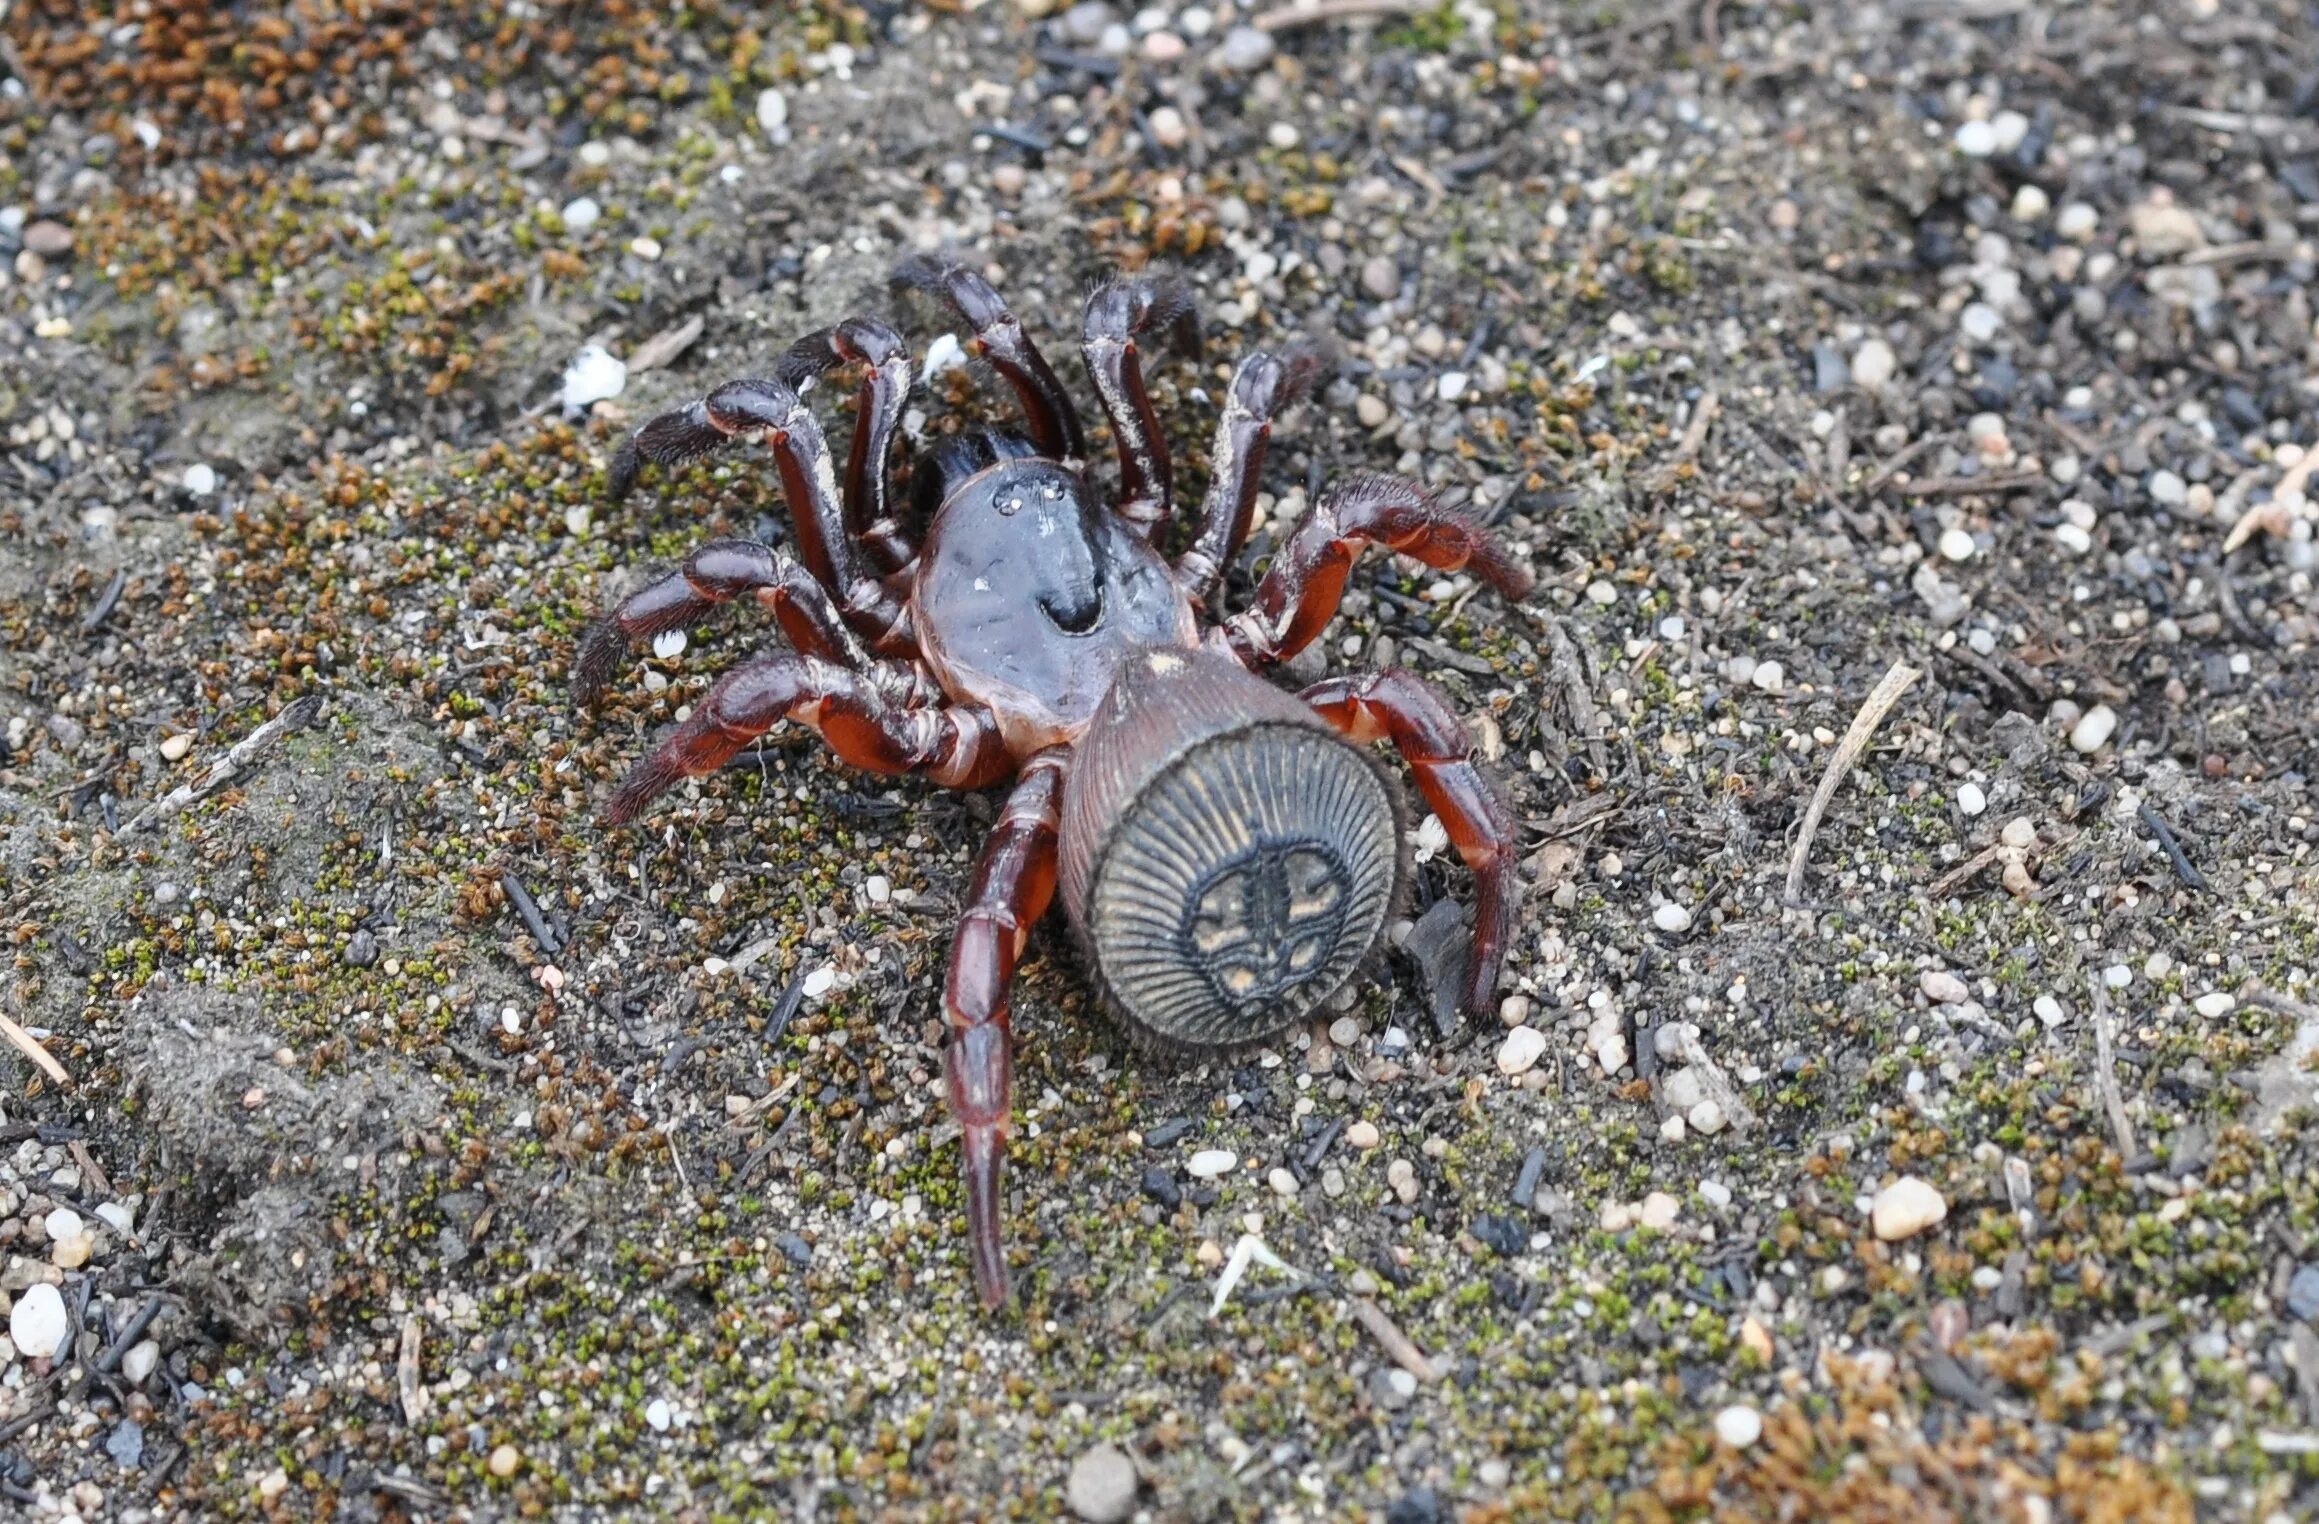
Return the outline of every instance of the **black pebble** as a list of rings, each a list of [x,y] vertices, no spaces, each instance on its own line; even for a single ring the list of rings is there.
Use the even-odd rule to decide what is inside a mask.
[[[1499,1254],[1510,1257],[1523,1252],[1527,1247],[1530,1235],[1527,1226],[1517,1218],[1503,1214],[1483,1214],[1472,1223],[1471,1231],[1475,1238]]]
[[[1182,1191],[1172,1172],[1164,1167],[1154,1166],[1146,1171],[1142,1180],[1142,1190],[1145,1195],[1165,1209],[1172,1211],[1179,1206],[1182,1199]]]

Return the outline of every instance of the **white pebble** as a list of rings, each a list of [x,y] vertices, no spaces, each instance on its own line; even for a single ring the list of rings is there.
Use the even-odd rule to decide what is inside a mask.
[[[1220,1177],[1235,1168],[1238,1163],[1237,1154],[1221,1148],[1197,1151],[1188,1162],[1187,1167],[1189,1173],[1196,1178],[1211,1179]]]
[[[2044,190],[2033,183],[2024,183],[2017,191],[2011,206],[2011,215],[2014,220],[2026,223],[2036,222],[2042,219],[2050,208],[2050,199]]]
[[[1437,382],[1437,394],[1442,401],[1451,402],[1459,400],[1465,393],[1469,379],[1464,371],[1449,371],[1440,376]]]
[[[1937,548],[1942,557],[1950,562],[1961,563],[1971,559],[1975,552],[1976,545],[1972,535],[1964,529],[1952,527],[1940,536]]]
[[[864,889],[867,899],[873,904],[886,904],[892,900],[892,887],[890,879],[883,875],[871,875],[865,880]]]
[[[837,977],[835,968],[824,966],[809,973],[800,987],[805,998],[816,999],[826,995],[835,988]]]
[[[1976,783],[1966,782],[1958,789],[1957,802],[1961,813],[1968,817],[1977,817],[1986,810],[1988,801],[1984,790]]]
[[[1882,339],[1869,339],[1856,351],[1851,361],[1851,375],[1855,384],[1870,390],[1879,389],[1891,380],[1897,369],[1897,357],[1891,346]]]
[[[596,402],[618,397],[624,392],[627,378],[627,365],[600,345],[588,345],[576,355],[563,374],[560,401],[567,412],[582,413]]]
[[[682,629],[664,631],[655,636],[652,643],[652,652],[655,657],[662,660],[671,660],[679,656],[688,648],[688,634]]]
[[[2162,506],[2179,507],[2186,502],[2188,495],[2188,485],[2182,477],[2169,470],[2159,470],[2150,477],[2148,488],[2151,498]]]
[[[561,210],[560,217],[568,232],[584,232],[595,225],[601,218],[602,208],[593,197],[581,196],[566,203]]]
[[[1680,1203],[1673,1195],[1658,1190],[1645,1196],[1641,1204],[1638,1220],[1641,1226],[1657,1231],[1665,1231],[1673,1225],[1679,1215]]]
[[[121,1368],[123,1376],[130,1384],[141,1386],[159,1365],[161,1352],[158,1341],[146,1338],[130,1348],[122,1357]]]
[[[1764,1423],[1759,1412],[1751,1406],[1733,1405],[1723,1409],[1716,1415],[1715,1428],[1720,1442],[1734,1449],[1746,1449],[1760,1440]]]
[[[28,1359],[51,1358],[62,1348],[69,1331],[69,1320],[61,1295],[56,1287],[45,1282],[37,1282],[25,1290],[15,1303],[10,1319],[10,1335],[18,1353]]]
[[[1652,913],[1653,924],[1663,931],[1672,934],[1680,933],[1688,929],[1692,923],[1692,914],[1686,907],[1673,902],[1660,904]]]
[[[132,1233],[134,1219],[129,1207],[117,1202],[106,1202],[95,1208],[96,1214],[113,1232],[125,1237]]]
[[[2074,554],[2084,554],[2090,551],[2092,543],[2090,535],[2086,529],[2074,523],[2064,523],[2056,527],[2054,532],[2056,540]]]
[[[2100,750],[2110,739],[2117,727],[2118,715],[2108,704],[2097,704],[2079,719],[2070,732],[2069,740],[2072,748],[2082,754],[2090,755]]]
[[[1605,1038],[1598,1046],[1598,1060],[1605,1074],[1614,1077],[1629,1063],[1629,1046],[1626,1038],[1621,1034],[1614,1033]]]
[[[217,487],[217,473],[208,463],[197,462],[187,467],[182,479],[183,489],[192,496],[201,497],[211,494]]]
[[[655,1432],[666,1432],[671,1426],[673,1415],[669,1404],[665,1399],[655,1398],[648,1405],[645,1412],[645,1417],[648,1424]]]
[[[1997,113],[1990,122],[1993,144],[1996,153],[2009,153],[2020,147],[2026,138],[2031,124],[2028,118],[2018,111],[2006,110]]]
[[[1274,1192],[1283,1197],[1293,1197],[1297,1195],[1300,1187],[1298,1181],[1293,1173],[1285,1168],[1275,1167],[1268,1173],[1267,1180]]]
[[[1719,1102],[1711,1098],[1700,1101],[1687,1115],[1690,1127],[1703,1135],[1713,1135],[1720,1132],[1727,1124],[1726,1114]]]
[[[1969,340],[1976,343],[1986,343],[1993,339],[2002,327],[2002,318],[1995,308],[1985,303],[1976,302],[1966,305],[1960,316],[1960,329]]]
[[[164,760],[174,762],[183,758],[191,749],[194,738],[190,732],[177,732],[164,738],[158,747]]]
[[[755,115],[760,129],[770,136],[776,135],[787,125],[789,108],[785,94],[777,88],[765,88],[758,94],[755,105]]]
[[[2054,996],[2046,994],[2037,997],[2033,1004],[2033,1010],[2041,1022],[2049,1028],[2061,1026],[2066,1020],[2066,1010]]]
[[[1920,975],[1920,987],[1927,998],[1938,1004],[1960,1004],[1969,998],[1969,990],[1965,983],[1953,973],[1941,970],[1929,970]]]
[[[50,1211],[45,1218],[44,1230],[49,1241],[55,1243],[79,1236],[85,1231],[85,1223],[79,1214],[70,1208],[58,1207]]]
[[[1533,1027],[1523,1026],[1509,1031],[1496,1055],[1496,1063],[1501,1073],[1509,1077],[1521,1075],[1534,1067],[1547,1048],[1548,1040],[1545,1033]]]
[[[1768,693],[1781,693],[1784,688],[1784,667],[1780,662],[1774,660],[1758,663],[1751,676],[1753,686]]]
[[[2090,238],[2099,225],[2099,213],[2092,205],[2082,202],[2073,202],[2064,205],[2056,216],[2055,232],[2066,239],[2080,241]]]
[[[1878,1192],[1873,1200],[1871,1212],[1873,1230],[1880,1241],[1891,1242],[1905,1240],[1945,1220],[1948,1205],[1940,1192],[1921,1178],[1904,1176]]]
[[[2194,1003],[2194,1008],[2201,1017],[2214,1018],[2227,1014],[2235,1008],[2237,1003],[2234,994],[2218,991],[2199,996]]]
[[[1697,1192],[1709,1205],[1718,1209],[1730,1206],[1734,1198],[1730,1188],[1718,1181],[1710,1179],[1704,1179],[1697,1183]]]
[[[1984,121],[1968,121],[1957,127],[1954,138],[1956,148],[1968,157],[1985,158],[1997,151],[1997,135],[1993,125]]]

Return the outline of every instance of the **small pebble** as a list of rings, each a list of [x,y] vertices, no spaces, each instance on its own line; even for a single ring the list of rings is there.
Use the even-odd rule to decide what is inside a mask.
[[[132,1385],[141,1386],[159,1365],[161,1350],[157,1340],[146,1339],[131,1347],[122,1357],[120,1367],[123,1377]]]
[[[503,1479],[512,1477],[522,1464],[522,1453],[512,1444],[503,1443],[493,1449],[488,1460],[488,1468],[493,1476]]]
[[[1179,110],[1171,106],[1161,106],[1150,113],[1148,119],[1153,137],[1163,148],[1174,149],[1184,146],[1189,137],[1189,125]]]
[[[2096,704],[2079,719],[2070,731],[2069,741],[2072,748],[2082,754],[2091,755],[2099,751],[2112,738],[2118,723],[2118,715],[2108,704]]]
[[[1509,1030],[1498,1051],[1495,1061],[1501,1073],[1509,1077],[1521,1075],[1534,1067],[1549,1045],[1546,1033],[1532,1027],[1525,1026]]]
[[[645,1413],[646,1422],[656,1432],[664,1433],[670,1428],[673,1415],[669,1404],[665,1399],[655,1398],[647,1406]]]
[[[1344,1139],[1353,1147],[1364,1152],[1377,1148],[1381,1142],[1381,1133],[1374,1124],[1364,1119],[1356,1121],[1347,1128]]]
[[[2297,1317],[2309,1322],[2319,1319],[2319,1263],[2306,1263],[2296,1270],[2290,1280],[2287,1293],[2287,1308]]]
[[[2032,223],[2042,220],[2050,208],[2050,199],[2044,190],[2033,183],[2024,183],[2018,189],[2011,205],[2011,215],[2014,220],[2026,223]]]
[[[1231,72],[1250,73],[1262,68],[1271,61],[1277,49],[1271,34],[1253,26],[1237,25],[1227,31],[1217,51],[1216,60],[1219,66]]]
[[[1746,1449],[1760,1440],[1763,1428],[1763,1418],[1755,1408],[1743,1404],[1725,1407],[1716,1415],[1715,1428],[1720,1442],[1734,1449]]]
[[[1930,1184],[1916,1177],[1904,1176],[1878,1192],[1873,1200],[1871,1214],[1873,1230],[1880,1241],[1891,1242],[1905,1240],[1943,1221],[1948,1213],[1945,1198]]]
[[[1196,1152],[1187,1163],[1188,1172],[1196,1178],[1209,1179],[1221,1177],[1236,1167],[1239,1161],[1235,1152],[1223,1149],[1209,1149]]]
[[[1267,1181],[1274,1192],[1283,1197],[1291,1198],[1297,1195],[1301,1186],[1292,1172],[1282,1167],[1275,1167],[1267,1174]]]
[[[1715,1180],[1707,1179],[1699,1182],[1696,1188],[1699,1194],[1710,1206],[1720,1209],[1730,1206],[1734,1198],[1733,1193],[1729,1187]]]
[[[1641,1204],[1638,1219],[1640,1226],[1656,1231],[1665,1231],[1673,1226],[1679,1214],[1680,1204],[1676,1197],[1666,1192],[1655,1191],[1646,1195]]]
[[[583,412],[596,402],[618,397],[624,392],[627,379],[627,365],[600,345],[588,345],[575,356],[564,372],[559,399],[566,410],[573,413]]]
[[[1868,390],[1879,390],[1892,379],[1897,369],[1897,357],[1891,346],[1883,340],[1872,338],[1863,343],[1855,352],[1850,363],[1851,376],[1854,383]]]
[[[561,210],[560,218],[568,232],[577,233],[584,232],[591,228],[600,220],[602,213],[601,204],[591,197],[581,196],[566,203]]]
[[[10,1335],[18,1353],[28,1359],[51,1358],[61,1349],[69,1331],[68,1315],[58,1288],[43,1281],[30,1285],[18,1298],[10,1315]]]
[[[1986,793],[1977,783],[1965,782],[1958,790],[1957,801],[1960,812],[1968,817],[1977,817],[1985,811],[1988,803]]]
[[[165,760],[173,762],[180,760],[190,751],[194,738],[190,732],[179,732],[165,737],[160,744],[159,750]]]
[[[1682,905],[1672,902],[1660,904],[1652,913],[1653,924],[1664,933],[1678,934],[1688,929],[1692,923],[1692,913]]]
[[[1383,255],[1370,257],[1362,266],[1360,279],[1363,290],[1377,300],[1389,300],[1398,295],[1401,282],[1400,272],[1394,261]]]
[[[2074,202],[2063,205],[2056,217],[2055,230],[2062,238],[2078,241],[2089,239],[2099,226],[2099,213],[2092,205],[2082,202]]]
[[[1929,970],[1920,975],[1920,988],[1926,996],[1936,1004],[1962,1004],[1971,994],[1966,984],[1953,973],[1940,970]]]
[[[1405,1159],[1394,1159],[1387,1167],[1387,1183],[1404,1204],[1414,1203],[1418,1194],[1418,1184],[1413,1164]]]
[[[218,478],[215,469],[204,462],[197,462],[187,467],[182,478],[183,489],[191,496],[206,497],[216,490]]]
[[[1996,153],[2010,153],[2019,148],[2026,138],[2031,125],[2029,119],[2018,110],[2002,110],[1990,120],[1993,148]]]
[[[1984,121],[1968,121],[1957,127],[1953,140],[1958,151],[1969,157],[1984,158],[1996,153],[1998,146],[1998,136],[1992,124]]]
[[[659,240],[649,235],[640,235],[630,241],[628,247],[630,252],[640,258],[650,261],[658,260],[664,251]]]
[[[2029,817],[2021,816],[2009,820],[2000,832],[2000,841],[2004,846],[2026,850],[2037,842],[2037,831],[2034,823]]]
[[[1950,562],[1961,563],[1971,559],[1975,552],[1976,545],[1972,535],[1964,529],[1953,527],[1943,532],[1938,541],[1938,550],[1942,557]]]
[[[755,116],[760,129],[770,136],[780,133],[786,126],[789,116],[789,105],[785,94],[777,88],[765,88],[760,91],[755,101]]]
[[[1134,1514],[1139,1479],[1131,1458],[1117,1446],[1102,1443],[1080,1454],[1071,1466],[1066,1485],[1066,1501],[1073,1514],[1088,1524],[1122,1524]]]
[[[1722,1131],[1728,1123],[1723,1107],[1713,1098],[1702,1100],[1686,1114],[1690,1127],[1703,1135],[1711,1136]]]
[[[1356,417],[1364,428],[1375,429],[1387,422],[1391,416],[1391,410],[1385,399],[1364,392],[1357,400],[1355,406]]]
[[[2234,994],[2217,991],[2199,996],[2194,1003],[2194,1008],[2200,1016],[2212,1019],[2227,1014],[2235,1008],[2237,1003]]]
[[[2033,1003],[2033,1011],[2041,1022],[2049,1028],[2059,1027],[2067,1020],[2066,1010],[2057,999],[2049,994],[2038,996]]]
[[[1761,661],[1755,668],[1751,676],[1752,685],[1763,692],[1778,694],[1784,690],[1784,667],[1779,661]]]
[[[1976,302],[1967,305],[1960,315],[1959,326],[1966,338],[1975,343],[1986,343],[1995,338],[2002,326],[2002,318],[1996,309],[1985,303]]]

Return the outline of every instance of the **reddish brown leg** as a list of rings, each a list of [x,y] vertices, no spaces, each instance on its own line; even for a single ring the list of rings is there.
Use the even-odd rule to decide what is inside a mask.
[[[1471,759],[1471,743],[1459,718],[1438,690],[1404,669],[1394,668],[1377,673],[1328,679],[1305,690],[1300,697],[1357,744],[1389,739],[1411,768],[1424,799],[1446,828],[1451,842],[1477,880],[1475,943],[1464,1000],[1467,1010],[1484,1015],[1492,1008],[1497,981],[1512,932],[1517,895],[1515,823],[1506,801]]]
[[[607,823],[616,827],[634,818],[649,801],[683,779],[715,772],[752,741],[786,718],[817,729],[834,754],[855,767],[886,774],[920,773],[953,788],[981,788],[1005,776],[1013,767],[992,714],[979,706],[903,709],[889,700],[868,676],[816,658],[782,655],[740,665],[715,684],[665,741],[633,768],[605,809]]]
[[[592,625],[580,641],[572,668],[575,697],[583,704],[595,702],[630,642],[689,627],[715,606],[749,594],[774,615],[796,651],[858,670],[871,670],[877,666],[856,634],[841,620],[827,590],[796,562],[757,541],[721,538],[698,547],[680,569],[623,600],[612,612]],[[905,678],[907,688],[885,683],[901,702],[924,702],[918,683]],[[910,672],[898,664],[884,664],[899,673]]]
[[[1195,601],[1207,604],[1245,540],[1274,419],[1306,391],[1321,366],[1318,351],[1300,345],[1281,359],[1258,351],[1245,357],[1233,377],[1219,423],[1211,461],[1211,480],[1196,541],[1175,564],[1178,582]]]
[[[726,383],[698,402],[661,415],[645,424],[617,454],[611,471],[614,494],[624,493],[635,477],[639,459],[663,464],[694,459],[721,441],[737,437],[761,438],[773,450],[796,531],[800,561],[836,596],[841,616],[883,655],[916,655],[907,612],[847,533],[832,461],[819,423],[787,384],[775,379],[748,379]]]
[[[979,275],[952,260],[922,255],[904,261],[893,273],[894,282],[940,296],[973,328],[972,350],[991,364],[1014,390],[1024,410],[1033,441],[1044,456],[1076,460],[1085,458],[1084,432],[1075,407],[1052,370],[995,290]]]
[[[792,346],[775,369],[777,378],[794,389],[835,367],[858,364],[865,368],[855,405],[855,419],[845,478],[844,517],[848,533],[863,545],[878,573],[892,573],[914,559],[915,548],[888,504],[888,457],[903,414],[911,379],[911,360],[900,336],[882,321],[857,317],[811,334]]]
[[[1047,909],[1055,887],[1058,821],[1066,753],[1059,749],[1037,754],[1024,766],[980,858],[960,927],[954,940],[944,986],[945,1013],[950,1031],[943,1062],[951,1108],[962,1126],[970,1249],[975,1284],[985,1305],[995,1308],[1008,1300],[1009,1284],[1001,1231],[1002,1167],[1011,1112],[1012,1047],[1008,1005],[1015,971],[1030,930]]]
[[[1481,525],[1462,513],[1445,507],[1413,483],[1391,477],[1361,476],[1324,491],[1273,560],[1257,592],[1256,608],[1230,618],[1222,627],[1226,643],[1247,665],[1260,666],[1291,657],[1318,635],[1335,612],[1352,564],[1365,544],[1377,543],[1442,570],[1469,569],[1508,597],[1521,598],[1530,590],[1532,579]]]
[[[1092,292],[1084,308],[1082,354],[1111,426],[1120,465],[1121,485],[1116,511],[1150,539],[1157,540],[1173,514],[1172,467],[1166,443],[1145,386],[1137,338],[1149,332],[1170,333],[1178,348],[1196,353],[1198,328],[1190,293],[1180,276],[1167,272],[1114,279]]]

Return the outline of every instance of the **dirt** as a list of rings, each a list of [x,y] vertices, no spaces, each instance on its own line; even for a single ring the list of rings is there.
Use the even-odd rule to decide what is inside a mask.
[[[0,919],[13,950],[0,1007],[68,1078],[8,1048],[0,1153],[0,1496],[57,1519],[940,1518],[1780,1519],[2299,1519],[2319,1515],[2319,1263],[2311,1055],[2319,1048],[2313,388],[2319,50],[2283,3],[1349,8],[1260,31],[1232,7],[592,7],[18,5],[0,14]],[[941,962],[994,800],[850,772],[792,733],[615,832],[595,812],[627,766],[718,671],[778,637],[739,612],[634,660],[594,712],[569,701],[572,642],[605,600],[712,534],[788,534],[769,462],[729,450],[608,501],[604,469],[627,431],[854,310],[893,317],[922,352],[954,325],[884,277],[926,248],[984,266],[1095,418],[1071,356],[1082,295],[1110,269],[1170,261],[1199,294],[1206,344],[1152,380],[1187,498],[1202,490],[1221,387],[1248,348],[1321,340],[1334,373],[1277,434],[1234,608],[1314,492],[1354,469],[1405,473],[1492,522],[1541,583],[1525,604],[1374,552],[1298,675],[1402,663],[1449,694],[1522,821],[1523,914],[1496,1012],[1440,1022],[1472,881],[1422,823],[1404,946],[1293,1039],[1207,1066],[1146,1055],[1103,1018],[1062,935],[1041,934],[1023,971],[1008,1230],[1018,1301],[994,1316],[975,1303],[939,1062]],[[1010,409],[971,367],[914,393],[914,440]],[[1857,749],[1788,882],[1814,790],[1893,667],[1918,673]],[[558,405],[566,367],[590,343],[639,364],[587,411]],[[1135,1469],[1133,1502],[1079,1495],[1072,1463],[1114,1444]],[[1874,1226],[1925,1192],[1943,1211],[1888,1239]],[[46,1282],[69,1315],[60,1348],[37,1347]]]

